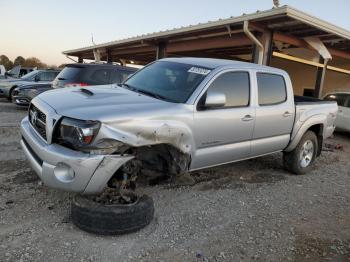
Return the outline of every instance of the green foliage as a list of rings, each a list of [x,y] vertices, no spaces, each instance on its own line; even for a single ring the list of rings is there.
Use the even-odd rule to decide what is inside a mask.
[[[12,69],[15,66],[20,65],[23,67],[29,67],[46,68],[49,66],[48,65],[44,63],[39,59],[35,57],[31,57],[26,59],[24,57],[20,56],[16,57],[16,58],[13,63],[6,55],[0,55],[0,64],[4,65],[7,71],[8,70]],[[53,68],[55,68],[55,66],[50,66]]]
[[[5,70],[10,70],[13,66],[13,62],[5,55],[0,55],[0,64],[5,65],[3,66],[7,69]]]
[[[21,65],[23,65],[25,62],[25,58],[21,56],[19,56],[14,60],[13,64],[14,62],[14,66]]]
[[[23,65],[21,66],[28,67],[34,67],[43,68],[47,68],[47,64],[44,63],[39,60],[39,59],[35,57],[32,57],[25,59],[25,61]]]

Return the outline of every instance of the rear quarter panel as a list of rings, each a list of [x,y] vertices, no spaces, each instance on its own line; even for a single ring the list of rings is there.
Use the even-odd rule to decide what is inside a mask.
[[[288,147],[284,150],[288,152],[293,150],[297,145],[302,137],[308,129],[312,126],[322,124],[322,133],[323,139],[327,138],[333,134],[335,127],[335,123],[338,107],[336,103],[331,102],[327,103],[310,102],[300,103],[296,103],[296,114],[295,121],[293,129],[291,136],[291,140]]]

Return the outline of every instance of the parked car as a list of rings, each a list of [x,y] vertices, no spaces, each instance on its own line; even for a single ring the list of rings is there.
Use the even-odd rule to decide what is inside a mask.
[[[53,82],[53,88],[58,88],[80,86],[98,85],[102,85],[114,83],[120,83],[126,80],[128,76],[134,73],[138,69],[134,68],[110,64],[98,64],[92,63],[90,64],[78,63],[76,64],[67,64]]]
[[[14,66],[11,70],[7,71],[5,69],[3,66],[4,65],[0,65],[0,81],[3,81],[9,79],[17,79],[35,70],[37,70],[37,68],[29,67],[23,67],[20,65]]]
[[[48,69],[49,70],[36,70],[29,73],[20,78],[16,79],[16,78],[12,79],[4,80],[0,82],[0,96],[6,97],[7,99],[11,101],[14,89],[19,86],[36,82],[45,83],[49,83],[53,81],[60,71]]]
[[[38,82],[40,83],[34,83],[22,85],[18,87],[15,88],[12,94],[12,102],[19,106],[28,106],[31,100],[35,97],[43,92],[47,91],[52,89],[52,83],[42,83]]]
[[[342,92],[338,91],[340,92],[335,92],[327,94],[324,99],[327,100],[332,101],[336,101],[338,105],[339,108],[336,121],[336,130],[350,132],[350,92]]]
[[[111,86],[65,88],[42,93],[32,100],[28,115],[21,123],[22,140],[21,145],[32,167],[46,185],[55,188],[87,194],[100,193],[112,179],[149,173],[161,173],[169,175],[177,175],[196,170],[283,151],[285,168],[294,174],[302,174],[310,170],[314,161],[321,153],[323,140],[332,135],[338,108],[336,102],[310,99],[303,97],[294,98],[291,81],[286,71],[254,64],[225,60],[198,58],[168,58],[154,62],[137,72],[123,84]]]

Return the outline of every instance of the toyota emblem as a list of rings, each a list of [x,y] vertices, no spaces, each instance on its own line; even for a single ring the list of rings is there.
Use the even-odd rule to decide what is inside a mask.
[[[31,121],[34,126],[35,126],[38,118],[38,113],[35,111],[31,111]]]

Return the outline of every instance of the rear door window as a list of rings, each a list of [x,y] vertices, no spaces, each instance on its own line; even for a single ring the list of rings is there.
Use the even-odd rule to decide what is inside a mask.
[[[40,81],[53,81],[55,78],[57,74],[56,72],[41,72],[40,75]]]
[[[282,103],[286,101],[287,97],[286,86],[285,81],[283,76],[275,74],[265,73],[257,73],[258,93],[258,97],[259,105],[270,105]]]
[[[113,83],[122,83],[122,79],[121,72],[114,70],[111,73],[111,78],[110,82]]]
[[[112,70],[106,69],[99,69],[95,71],[94,71],[90,78],[93,81],[100,84],[108,84],[109,82],[111,71]]]

